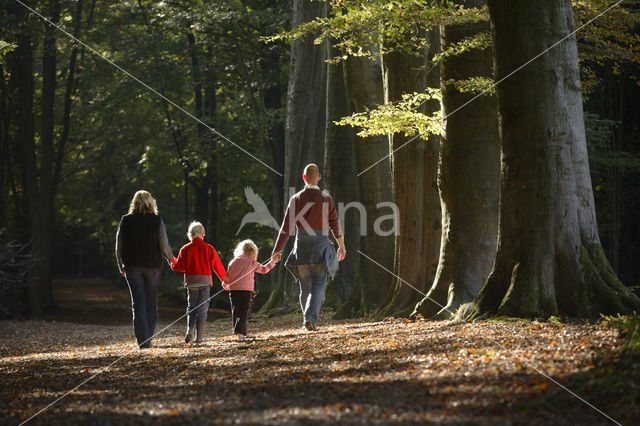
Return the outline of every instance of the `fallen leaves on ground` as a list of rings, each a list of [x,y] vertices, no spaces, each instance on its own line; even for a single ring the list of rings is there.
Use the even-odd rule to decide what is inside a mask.
[[[339,323],[323,318],[321,330],[312,333],[301,330],[301,319],[258,319],[249,322],[251,340],[237,341],[231,335],[230,321],[208,322],[206,343],[199,345],[185,345],[182,320],[154,339],[151,350],[136,349],[130,325],[85,325],[60,322],[28,321],[4,321],[0,323],[0,422],[14,425],[28,418],[87,379],[96,376],[32,419],[33,424],[260,423],[274,424],[343,423],[375,424],[388,423],[560,424],[606,424],[608,419],[575,397],[563,400],[563,406],[535,404],[559,388],[549,377],[562,384],[569,375],[588,372],[593,366],[594,357],[616,350],[622,343],[615,330],[598,325],[527,322],[456,324],[441,322],[394,320],[373,323],[354,320]],[[596,395],[579,395],[615,419],[626,421],[624,407],[599,406]]]

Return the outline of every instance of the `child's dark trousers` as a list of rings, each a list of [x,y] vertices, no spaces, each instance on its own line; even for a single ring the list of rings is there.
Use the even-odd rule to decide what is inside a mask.
[[[232,321],[234,329],[234,334],[238,334],[247,335],[247,326],[248,316],[251,305],[252,291],[242,290],[233,290],[229,292],[229,296],[231,305]]]

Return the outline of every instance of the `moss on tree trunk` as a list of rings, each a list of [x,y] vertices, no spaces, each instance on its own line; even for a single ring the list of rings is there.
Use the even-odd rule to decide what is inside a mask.
[[[571,38],[549,50],[548,46],[572,33],[574,20],[570,1],[563,0],[546,0],[534,3],[527,0],[513,0],[508,4],[495,0],[489,0],[489,9],[493,24],[496,79],[500,80],[530,58],[545,50],[544,55],[503,81],[497,88],[500,114],[502,161],[499,239],[495,265],[489,278],[473,304],[465,306],[457,314],[462,317],[480,318],[490,315],[534,317],[562,314],[577,317],[597,317],[599,313],[627,313],[640,308],[640,300],[618,280],[605,257],[599,241],[588,162],[575,39]]]
[[[439,256],[441,217],[440,204],[437,189],[437,167],[439,144],[439,137],[430,137],[428,141],[416,140],[407,144],[409,138],[401,132],[390,136],[390,143],[392,167],[392,180],[394,200],[399,210],[398,233],[395,240],[394,264],[393,271],[398,278],[393,279],[393,286],[378,311],[374,314],[373,319],[382,319],[391,315],[396,315],[415,305],[421,298],[421,294],[406,285],[405,281],[423,292],[434,278]],[[403,52],[396,51],[385,55],[383,60],[385,77],[385,102],[399,101],[405,93],[424,91],[427,85],[438,85],[439,81],[428,81],[420,76],[428,58],[419,58]],[[428,35],[431,49],[428,55],[429,59],[434,55],[438,32],[432,29]],[[433,113],[438,107],[430,102],[424,112]]]
[[[441,319],[450,319],[462,304],[472,301],[481,289],[489,274],[495,258],[498,224],[498,206],[500,183],[500,157],[497,104],[495,96],[488,94],[473,100],[473,106],[465,107],[476,97],[475,93],[461,92],[455,83],[480,76],[492,78],[492,53],[490,49],[472,49],[463,53],[443,58],[441,65],[442,112],[446,119],[441,137],[438,170],[438,185],[442,210],[442,235],[439,262],[433,283],[428,293],[416,306],[411,316],[421,315],[426,318]],[[489,22],[480,22],[441,26],[442,49],[446,50],[468,38],[489,31]],[[478,0],[463,1],[465,7],[483,7],[487,2]]]

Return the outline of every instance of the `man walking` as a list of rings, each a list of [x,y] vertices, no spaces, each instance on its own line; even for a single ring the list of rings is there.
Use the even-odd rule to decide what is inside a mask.
[[[330,195],[321,191],[317,185],[321,178],[318,165],[310,164],[305,167],[302,177],[305,183],[305,188],[291,197],[279,233],[272,256],[278,258],[294,228],[296,232],[294,248],[287,259],[285,265],[294,276],[300,287],[300,303],[303,315],[304,327],[310,331],[316,330],[318,318],[324,296],[328,274],[333,278],[338,269],[338,261],[342,261],[346,255],[343,236],[334,202]],[[329,231],[332,232],[339,246],[337,254],[329,239]]]

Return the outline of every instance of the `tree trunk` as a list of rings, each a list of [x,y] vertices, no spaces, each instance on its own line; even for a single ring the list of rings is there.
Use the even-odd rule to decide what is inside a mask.
[[[316,163],[323,173],[325,115],[326,65],[324,61],[326,57],[325,48],[314,44],[314,36],[310,35],[302,39],[294,41],[291,46],[289,84],[287,96],[287,107],[285,129],[285,191],[284,195],[285,207],[290,195],[289,188],[300,189],[303,185],[301,177],[303,167],[310,162]],[[324,15],[324,4],[320,2],[316,3],[305,0],[293,0],[292,28]]]
[[[440,204],[437,189],[437,160],[438,144],[433,142],[433,137],[428,142],[416,140],[404,145],[410,139],[399,132],[390,136],[390,150],[396,150],[391,156],[392,170],[393,197],[399,211],[399,234],[395,238],[394,273],[398,278],[393,279],[393,287],[382,306],[373,317],[380,319],[391,315],[398,316],[408,316],[413,310],[414,304],[420,300],[420,294],[403,282],[408,282],[420,291],[424,291],[434,278],[438,260],[440,233]],[[383,57],[385,89],[385,102],[399,101],[404,93],[423,92],[427,86],[424,71],[426,62],[424,57],[418,57],[400,52],[394,52]]]
[[[55,231],[53,175],[54,171],[54,124],[55,120],[54,109],[57,78],[56,62],[56,29],[50,25],[45,24],[45,28],[43,44],[42,75],[41,117],[40,150],[39,190],[40,204],[40,252],[41,260],[40,279],[44,280],[43,284],[46,299],[51,302],[46,309],[53,310],[52,279],[53,260]],[[50,21],[56,23],[60,20],[60,6],[58,0],[51,0],[49,4]]]
[[[263,132],[264,153],[270,155],[272,167],[283,174],[270,173],[268,174],[271,185],[272,199],[272,211],[276,220],[282,220],[283,204],[284,173],[285,167],[284,163],[285,157],[285,130],[284,121],[279,118],[282,116],[283,96],[286,92],[286,87],[282,82],[284,73],[279,66],[285,57],[284,51],[279,48],[269,49],[264,61],[260,61],[260,69],[263,81],[267,85],[261,93],[261,100],[263,121],[268,124]],[[274,73],[274,69],[279,70]],[[263,119],[269,117],[271,119]]]
[[[498,249],[494,267],[487,282],[474,302],[459,314],[473,318],[494,314],[527,317],[547,316],[560,313],[578,317],[594,317],[601,313],[629,312],[640,309],[640,300],[618,280],[604,255],[598,235],[587,155],[576,43],[573,35],[501,83],[497,86],[502,148],[501,193]],[[536,2],[513,0],[508,3],[488,0],[493,30],[496,79],[500,79],[574,30],[573,13],[570,0],[547,0]]]
[[[333,123],[348,115],[343,66],[342,62],[337,64],[327,63],[326,105],[326,125],[325,136],[324,179],[326,190],[332,195],[339,213],[345,212],[340,218],[345,240],[345,246],[350,255],[340,263],[340,268],[329,288],[336,290],[341,305],[353,290],[356,280],[359,255],[357,255],[359,218],[353,210],[346,212],[341,207],[357,200],[356,173],[351,129],[346,126],[339,126]],[[338,50],[331,43],[327,43],[327,57],[333,57],[338,55]]]
[[[492,77],[492,57],[490,49],[481,50],[475,49],[461,54],[444,58],[441,66],[442,112],[445,122],[445,129],[441,137],[438,184],[442,210],[442,233],[440,257],[435,279],[429,292],[415,308],[413,315],[420,314],[427,318],[437,315],[440,319],[452,317],[462,304],[472,302],[486,281],[494,262],[497,244],[500,163],[497,105],[495,96],[483,96],[473,101],[473,105],[464,106],[476,93],[462,93],[452,84],[452,80],[465,80],[476,76]],[[443,50],[465,38],[489,30],[489,22],[472,24],[452,25],[444,27],[442,33]],[[483,7],[484,1],[466,1],[465,7]]]
[[[209,205],[207,213],[208,217],[208,223],[207,232],[209,236],[209,241],[216,243],[218,232],[217,227],[219,220],[219,214],[218,173],[218,145],[214,143],[211,148],[207,170],[207,177],[209,186],[208,201]],[[209,123],[214,128],[217,110],[217,99],[215,91],[215,75],[210,75],[205,85],[204,106],[204,112],[205,122]]]
[[[72,50],[70,57],[64,97],[64,107],[62,119],[62,129],[60,137],[57,142],[56,153],[53,176],[53,194],[57,193],[57,186],[60,179],[66,144],[70,133],[70,120],[72,101],[72,97],[75,91],[77,61],[79,50],[79,45],[75,44]],[[73,34],[76,38],[80,36],[81,22],[82,18],[83,0],[78,0],[75,13],[73,17]]]
[[[285,128],[285,139],[284,184],[283,205],[286,206],[293,191],[303,188],[302,172],[305,165],[312,162],[317,164],[323,174],[325,113],[326,67],[326,49],[313,43],[316,36],[310,35],[302,39],[296,40],[291,45]],[[292,301],[298,290],[293,287],[291,278],[285,268],[278,269],[278,282],[270,297],[261,310],[266,312],[280,306],[288,300]],[[305,22],[324,16],[324,3],[305,0],[293,0],[292,23],[293,28]],[[284,258],[292,246],[292,238],[285,247],[283,256]]]
[[[267,146],[266,152],[271,153],[271,163],[274,169],[283,172],[284,170],[284,145],[285,137],[284,124],[277,122],[268,128],[265,140]],[[284,209],[283,200],[284,177],[271,172],[269,175],[272,185],[273,210],[277,220],[281,220]],[[282,95],[284,88],[279,84],[269,88],[264,92],[263,99],[263,103],[266,110],[275,112],[282,108]]]
[[[5,73],[3,64],[0,62],[0,153],[0,229],[7,227],[7,204],[6,197],[8,185],[7,181],[10,174],[10,165],[9,161],[10,157],[9,128],[11,113],[9,105],[9,94],[5,82]]]
[[[303,167],[310,162],[316,163],[323,172],[325,116],[326,64],[326,49],[322,46],[314,45],[314,35],[310,35],[291,44],[289,85],[287,97],[287,109],[285,131],[285,206],[289,196],[288,187],[302,188],[303,184],[301,177]],[[320,2],[310,2],[306,0],[293,0],[293,28],[305,22],[324,16],[324,4]]]
[[[18,35],[17,60],[18,91],[20,119],[19,124],[19,139],[22,149],[23,172],[32,242],[32,254],[39,259],[34,268],[34,275],[28,284],[28,294],[31,316],[41,317],[52,303],[51,280],[48,257],[52,254],[46,251],[46,240],[43,240],[43,228],[41,212],[42,204],[47,202],[40,198],[34,134],[34,121],[33,112],[34,102],[33,61],[31,39],[26,35]]]
[[[393,234],[382,235],[374,230],[369,224],[374,223],[381,216],[389,214],[388,208],[381,207],[379,203],[388,203],[393,201],[391,181],[390,161],[386,160],[379,163],[358,177],[359,200],[365,209],[366,227],[361,229],[360,250],[380,263],[391,267],[393,261],[394,241]],[[352,57],[345,62],[345,81],[349,110],[349,114],[375,108],[384,102],[381,64],[364,58]],[[381,304],[391,285],[391,277],[380,273],[380,267],[359,255],[359,277],[351,297],[336,315],[340,317],[348,317],[359,314],[367,316],[373,313]],[[388,138],[381,136],[361,138],[355,135],[356,130],[352,130],[355,150],[356,171],[363,171],[389,153]],[[350,250],[353,256],[355,250]]]
[[[608,174],[609,178],[608,183],[609,188],[608,193],[608,201],[611,217],[610,221],[609,244],[610,259],[613,270],[618,274],[620,270],[620,238],[622,230],[622,221],[624,205],[623,189],[622,184],[622,173],[619,165],[615,163],[609,167]],[[616,111],[611,116],[617,117],[617,121],[621,122],[624,116],[625,78],[624,73],[620,79],[620,87]],[[618,152],[623,151],[623,128],[618,128],[612,137],[612,152]]]
[[[211,183],[210,170],[210,165],[204,173],[200,176],[190,178],[194,191],[194,219],[200,222],[206,226],[209,222],[209,212]],[[191,74],[194,90],[194,96],[195,116],[202,121],[204,112],[202,75],[199,64],[198,51],[198,47],[193,32],[190,31],[186,33],[189,46],[189,52],[191,59]],[[197,122],[196,129],[197,144],[201,147],[206,146],[211,137],[209,130],[203,125]]]

